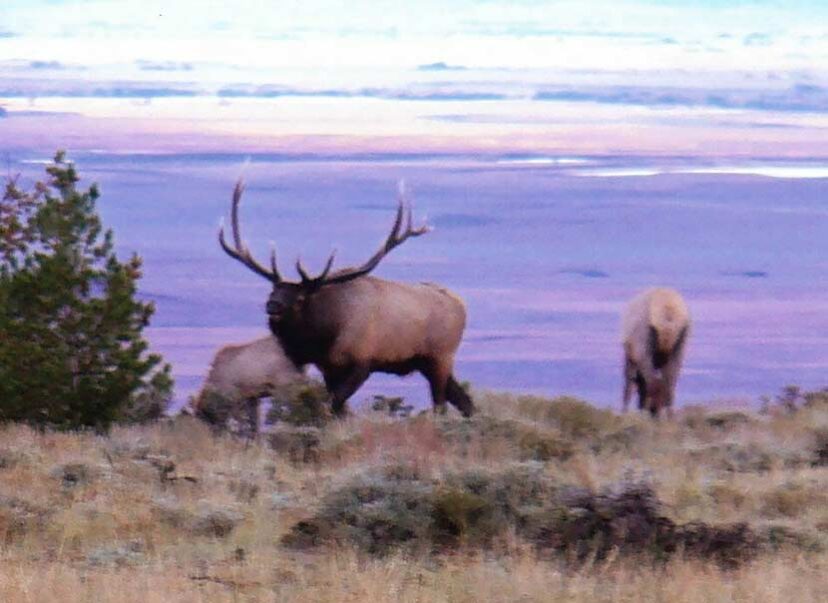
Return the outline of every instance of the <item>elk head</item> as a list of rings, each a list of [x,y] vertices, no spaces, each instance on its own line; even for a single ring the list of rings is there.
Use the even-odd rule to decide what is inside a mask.
[[[668,406],[668,399],[669,391],[662,375],[659,372],[655,377],[648,381],[646,385],[647,409],[653,416],[657,416],[661,409]]]
[[[377,252],[361,266],[341,269],[331,273],[335,252],[330,255],[321,273],[313,278],[309,275],[298,258],[295,265],[300,278],[299,282],[284,280],[278,271],[275,250],[271,250],[270,266],[266,267],[255,260],[241,237],[239,225],[239,206],[244,187],[240,179],[234,189],[231,208],[232,246],[225,240],[223,223],[219,231],[219,242],[223,250],[231,257],[237,260],[254,272],[272,283],[273,288],[265,307],[272,324],[278,324],[286,318],[295,316],[299,313],[304,302],[308,297],[323,287],[347,282],[368,274],[379,264],[386,254],[409,238],[416,237],[428,232],[431,228],[426,225],[417,228],[413,228],[411,207],[406,204],[402,189],[395,220],[388,236]]]

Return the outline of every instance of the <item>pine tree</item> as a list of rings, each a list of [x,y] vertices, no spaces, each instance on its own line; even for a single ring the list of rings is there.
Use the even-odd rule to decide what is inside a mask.
[[[162,413],[168,402],[172,386],[170,369],[157,354],[150,353],[141,332],[154,312],[154,306],[136,298],[136,286],[141,274],[141,260],[136,254],[123,263],[114,255],[112,230],[104,230],[95,208],[99,193],[94,184],[86,190],[77,189],[79,178],[73,164],[60,151],[47,169],[48,181],[37,183],[31,192],[20,191],[15,181],[8,181],[0,213],[0,415],[0,421],[14,420],[62,428],[92,427],[105,430],[113,421],[150,419]]]

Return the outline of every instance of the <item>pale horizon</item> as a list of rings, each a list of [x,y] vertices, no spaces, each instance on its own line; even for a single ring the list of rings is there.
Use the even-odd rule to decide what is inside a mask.
[[[0,123],[4,136],[0,151],[47,150],[59,143],[50,138],[57,123],[65,134],[63,145],[79,151],[132,149],[141,152],[443,152],[690,155],[708,157],[828,157],[828,36],[822,32],[828,7],[818,2],[692,3],[637,0],[618,2],[539,2],[463,1],[448,10],[440,3],[375,2],[344,6],[337,2],[277,3],[247,1],[227,7],[226,3],[71,1],[6,1],[0,9]]]

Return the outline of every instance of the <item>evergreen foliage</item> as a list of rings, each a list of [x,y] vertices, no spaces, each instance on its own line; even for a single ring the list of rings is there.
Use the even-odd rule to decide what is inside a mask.
[[[21,191],[16,180],[8,180],[0,209],[0,421],[21,421],[60,428],[92,427],[103,430],[115,421],[142,421],[160,417],[168,403],[172,387],[170,369],[158,354],[150,354],[142,333],[154,311],[154,305],[136,298],[136,284],[141,275],[141,260],[136,254],[122,263],[114,252],[112,231],[104,228],[95,207],[100,192],[94,184],[85,190],[78,187],[79,177],[73,164],[59,151],[46,171],[49,178],[35,184],[31,191]]]

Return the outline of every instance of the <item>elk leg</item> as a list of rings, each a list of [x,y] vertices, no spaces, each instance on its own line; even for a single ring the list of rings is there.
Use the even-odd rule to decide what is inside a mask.
[[[331,396],[331,404],[332,412],[337,416],[341,416],[345,414],[345,406],[347,401],[359,388],[366,381],[370,374],[370,369],[365,366],[356,366],[351,368],[347,372],[341,371],[332,371],[329,373],[325,373],[325,378],[326,386]]]
[[[460,385],[453,376],[449,377],[446,389],[447,395],[449,402],[459,410],[463,416],[467,418],[472,416],[475,410],[473,402],[471,398],[464,388]]]
[[[451,370],[434,361],[429,361],[422,367],[420,371],[429,383],[432,398],[434,414],[439,414],[444,415],[447,411],[446,401],[447,397],[447,385],[451,374]]]
[[[624,378],[624,386],[622,402],[622,409],[625,414],[628,409],[629,401],[631,397],[635,380],[636,372],[634,364],[628,355],[625,354],[624,371],[623,380]]]
[[[639,410],[644,410],[647,406],[647,387],[646,382],[641,372],[637,372],[635,378],[635,382],[637,387],[638,395],[638,406]]]
[[[249,432],[252,438],[256,437],[258,433],[259,411],[259,399],[256,397],[250,397],[245,400],[245,411]]]
[[[683,360],[684,346],[683,337],[674,349],[671,357],[662,370],[666,392],[665,404],[667,408],[668,418],[672,419],[675,389]]]
[[[624,380],[624,385],[622,403],[622,412],[625,413],[628,411],[629,401],[631,397],[633,389],[633,381],[631,380],[625,375]]]
[[[435,377],[428,377],[433,404],[432,409],[434,414],[444,415],[447,413],[446,394],[447,379],[439,379]]]

